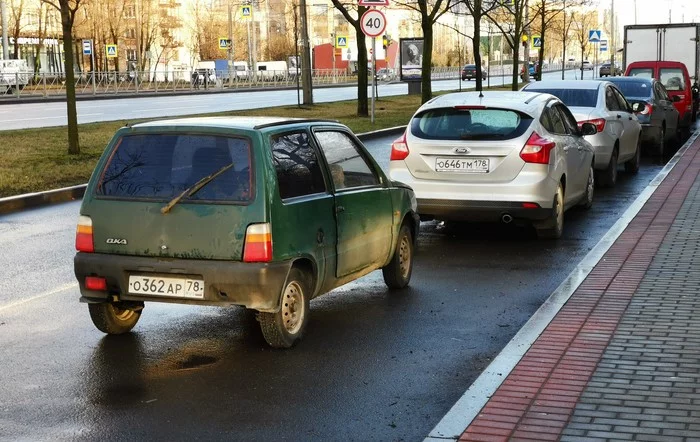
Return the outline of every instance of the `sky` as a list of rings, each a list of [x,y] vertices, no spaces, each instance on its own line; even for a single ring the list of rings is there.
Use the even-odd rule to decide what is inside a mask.
[[[700,0],[615,0],[615,10],[618,22],[618,26],[621,30],[625,25],[635,24],[635,8],[636,14],[637,24],[647,24],[668,23],[669,9],[671,10],[671,19],[673,23],[692,22],[700,22]],[[612,0],[599,0],[600,7],[605,8],[609,8]]]

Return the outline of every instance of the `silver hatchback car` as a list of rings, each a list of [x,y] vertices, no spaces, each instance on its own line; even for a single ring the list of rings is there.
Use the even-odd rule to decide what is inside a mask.
[[[540,237],[557,238],[562,235],[565,210],[579,204],[589,209],[593,201],[594,184],[593,163],[593,148],[582,136],[596,133],[594,124],[583,124],[580,129],[571,113],[560,100],[549,94],[522,92],[486,92],[482,97],[478,92],[449,93],[433,99],[421,106],[411,119],[403,136],[393,143],[389,170],[391,178],[409,185],[414,189],[422,219],[511,222],[515,220],[533,223]]]
[[[585,137],[595,149],[595,165],[597,184],[607,187],[616,185],[618,164],[624,163],[626,172],[636,174],[640,167],[641,145],[641,125],[630,104],[616,85],[608,81],[590,80],[553,80],[534,83],[524,86],[523,91],[550,93],[558,97],[571,111],[579,123],[588,122],[596,126],[598,133]]]

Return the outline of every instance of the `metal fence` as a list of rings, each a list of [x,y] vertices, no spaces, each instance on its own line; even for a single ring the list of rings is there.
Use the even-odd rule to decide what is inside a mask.
[[[203,69],[192,72],[185,71],[76,73],[75,81],[76,95],[89,96],[135,95],[147,93],[210,92],[237,89],[286,88],[296,86],[300,80],[294,71],[216,71]],[[0,99],[35,98],[49,98],[66,96],[66,78],[50,74],[34,74],[32,71],[0,74]],[[358,78],[356,73],[349,73],[343,69],[312,70],[312,81],[314,85],[349,85],[357,83]],[[461,67],[434,67],[431,73],[431,79],[436,80],[459,79],[461,71]],[[489,76],[510,75],[513,67],[507,64],[501,65],[492,64],[488,69]],[[378,70],[377,81],[382,82],[398,81],[398,73],[393,70]],[[559,70],[561,66],[549,65],[542,71]]]

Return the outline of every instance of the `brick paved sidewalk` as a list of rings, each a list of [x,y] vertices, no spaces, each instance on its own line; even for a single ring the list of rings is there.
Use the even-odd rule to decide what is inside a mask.
[[[461,436],[460,440],[479,441],[529,440],[595,441],[599,440],[700,441],[700,177],[700,139],[696,139],[642,208],[499,387]]]

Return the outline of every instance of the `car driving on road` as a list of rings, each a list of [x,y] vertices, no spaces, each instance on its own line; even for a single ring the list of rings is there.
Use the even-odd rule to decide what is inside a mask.
[[[594,193],[593,148],[582,136],[596,133],[595,125],[586,123],[579,128],[573,116],[560,100],[549,94],[522,92],[489,92],[482,95],[477,92],[451,93],[434,98],[420,107],[411,119],[404,134],[391,145],[390,178],[406,183],[414,189],[418,202],[418,211],[422,218],[448,220],[523,222],[532,223],[541,237],[558,238],[562,235],[565,210],[579,204],[590,208]]]
[[[144,123],[120,129],[105,150],[85,191],[76,236],[75,274],[95,327],[107,334],[125,334],[135,326],[147,301],[201,305],[239,305],[256,310],[264,338],[272,347],[289,347],[302,337],[309,315],[309,300],[379,268],[389,288],[403,288],[409,283],[412,271],[414,243],[419,228],[415,196],[408,186],[390,181],[348,128],[336,122],[252,117],[182,119]]]
[[[679,113],[673,104],[681,100],[676,96],[670,97],[662,83],[652,78],[636,77],[614,77],[607,80],[617,86],[632,105],[636,115],[642,127],[642,142],[652,144],[653,153],[657,155],[663,155],[667,143],[677,139],[680,119]]]
[[[477,75],[477,70],[475,64],[468,64],[463,67],[461,75],[461,80],[472,80],[476,79]],[[487,75],[486,70],[482,66],[482,79],[486,81]]]
[[[601,65],[599,69],[599,76],[602,77],[609,77],[614,74],[614,76],[621,76],[623,73],[622,69],[616,63],[613,71],[611,68],[611,64],[610,62],[606,62]]]
[[[585,137],[595,149],[596,182],[609,188],[616,184],[619,163],[624,163],[626,172],[635,173],[639,170],[641,153],[640,144],[641,126],[631,106],[620,91],[612,82],[593,80],[552,80],[524,86],[524,91],[549,93],[558,97],[571,111],[579,124],[592,123],[596,126],[598,132]]]

